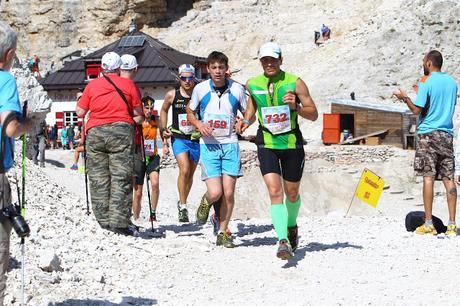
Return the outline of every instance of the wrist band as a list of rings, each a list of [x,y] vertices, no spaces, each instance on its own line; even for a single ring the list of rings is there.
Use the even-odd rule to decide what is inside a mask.
[[[243,122],[244,123],[248,125],[249,125],[252,123],[248,120],[244,119]]]

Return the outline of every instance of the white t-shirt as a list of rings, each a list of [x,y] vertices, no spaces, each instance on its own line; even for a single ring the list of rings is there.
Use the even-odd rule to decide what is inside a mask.
[[[225,91],[221,94],[214,87],[211,80],[204,81],[194,87],[189,106],[192,111],[198,111],[202,122],[210,125],[213,130],[213,135],[210,137],[201,137],[200,143],[207,144],[222,144],[239,142],[234,127],[238,109],[243,115],[247,106],[247,96],[242,85],[227,78]]]

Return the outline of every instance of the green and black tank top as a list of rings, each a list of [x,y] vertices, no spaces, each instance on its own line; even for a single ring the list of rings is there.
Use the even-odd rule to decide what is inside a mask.
[[[249,80],[247,89],[257,105],[257,114],[259,123],[259,127],[256,138],[256,144],[269,149],[293,149],[303,147],[303,138],[298,125],[298,116],[297,111],[290,110],[288,106],[282,100],[283,96],[290,90],[295,91],[296,86],[297,76],[282,71],[275,77],[270,79],[263,75],[258,76]]]

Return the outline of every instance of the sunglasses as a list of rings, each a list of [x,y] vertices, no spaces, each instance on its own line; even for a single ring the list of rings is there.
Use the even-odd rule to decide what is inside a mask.
[[[182,76],[179,78],[183,81],[191,81],[195,78],[192,76],[188,77]]]

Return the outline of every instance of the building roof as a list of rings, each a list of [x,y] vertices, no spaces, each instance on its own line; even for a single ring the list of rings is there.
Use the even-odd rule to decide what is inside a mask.
[[[96,62],[100,63],[101,58],[106,52],[113,51],[120,55],[125,54],[131,54],[137,57],[138,66],[138,72],[134,79],[137,85],[142,86],[171,86],[177,84],[177,68],[182,64],[187,63],[195,65],[198,64],[205,64],[206,60],[204,58],[180,52],[152,37],[139,31],[134,31],[116,41],[109,44],[81,58],[68,62],[59,70],[42,79],[41,84],[45,90],[70,89],[81,88],[87,86],[85,68],[85,63],[89,62],[92,63]],[[143,37],[146,39],[131,40],[127,43],[127,37],[131,36]]]
[[[332,99],[331,104],[346,106],[370,110],[388,112],[398,113],[405,114],[411,114],[411,112],[406,105],[402,104],[401,105],[395,104],[385,103],[387,102],[371,103],[359,102],[354,100],[346,99]]]

